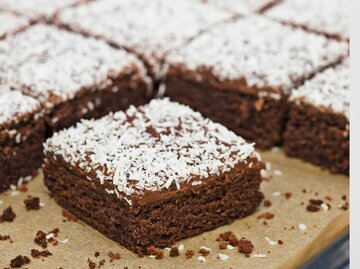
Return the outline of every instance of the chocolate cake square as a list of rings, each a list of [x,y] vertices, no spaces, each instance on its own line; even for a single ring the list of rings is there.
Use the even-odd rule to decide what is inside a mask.
[[[116,46],[124,48],[137,54],[143,59],[153,76],[158,76],[159,66],[167,50],[180,46],[195,36],[200,32],[215,24],[231,17],[231,14],[215,7],[202,2],[198,0],[185,0],[174,2],[166,0],[135,0],[129,1],[105,0],[103,1],[97,1],[71,9],[66,10],[60,13],[55,20],[59,25],[64,26],[74,31],[101,38]]]
[[[14,15],[14,14],[8,12],[4,12],[0,11],[0,39],[2,39],[9,35],[14,34],[26,28],[30,25],[30,21],[26,18]]]
[[[289,90],[328,66],[339,62],[347,53],[347,43],[330,40],[325,37],[287,26],[258,15],[253,15],[215,27],[195,38],[188,44],[170,52],[165,59],[164,70],[165,76],[162,91],[173,100],[190,106],[212,120],[219,122],[245,138],[256,142],[258,147],[268,148],[282,143],[283,133],[288,113],[287,99]]]
[[[250,13],[255,12],[262,12],[276,4],[280,2],[282,0],[201,0],[201,1],[209,3],[219,7],[227,11],[237,14],[241,14],[241,15]]]
[[[15,0],[17,1],[11,0],[0,0],[0,10],[4,10],[20,15],[24,16],[28,18],[32,21],[46,20],[50,20],[57,12],[65,8],[71,7],[78,4],[86,2],[88,0]]]
[[[10,85],[14,85],[27,95],[31,96],[40,101],[46,109],[45,121],[50,130],[54,131],[71,126],[82,118],[98,118],[111,112],[126,109],[131,104],[140,105],[148,102],[151,88],[151,81],[146,75],[146,69],[140,60],[126,51],[113,48],[103,41],[85,37],[47,25],[35,25],[27,30],[0,42],[0,81]]]
[[[193,236],[231,222],[235,219],[245,217],[254,211],[261,202],[263,195],[259,190],[261,181],[260,170],[264,167],[254,149],[253,144],[249,144],[221,125],[213,122],[186,106],[171,102],[167,99],[154,99],[149,104],[136,108],[132,106],[126,111],[108,115],[98,120],[85,120],[73,127],[55,134],[45,143],[44,181],[56,202],[76,216],[105,235],[133,251],[144,254],[149,246],[164,247],[170,246],[177,240]]]
[[[350,31],[350,0],[315,0],[311,1],[295,0],[283,0],[280,4],[266,11],[266,15],[274,19],[290,25],[297,26],[313,32],[323,34],[329,37],[345,40],[349,41]]]
[[[349,174],[349,108],[350,104],[349,69],[349,61],[347,60],[334,68],[330,68],[319,74],[292,93],[290,100],[292,104],[290,115],[285,134],[284,150],[290,156],[297,157],[317,165],[330,169],[331,172],[338,173]]]
[[[1,85],[0,88],[0,192],[8,189],[10,185],[16,185],[19,181],[24,182],[30,179],[37,171],[40,167],[43,160],[43,149],[42,144],[45,139],[45,129],[43,120],[41,118],[41,107],[39,102],[32,98],[25,96],[18,91],[13,91],[7,86]]]

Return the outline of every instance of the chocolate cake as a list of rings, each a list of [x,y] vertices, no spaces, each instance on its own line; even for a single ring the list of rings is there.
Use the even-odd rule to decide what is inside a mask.
[[[72,125],[82,118],[98,118],[110,112],[125,109],[131,104],[139,105],[147,102],[149,97],[150,81],[146,74],[146,69],[139,59],[125,51],[120,49],[114,49],[104,42],[65,31],[52,26],[44,25],[35,25],[27,30],[0,42],[0,82],[16,86],[25,94],[33,97],[39,101],[46,109],[45,121],[50,131],[55,131]]]
[[[323,167],[330,169],[330,171],[338,173],[349,174],[349,107],[350,103],[349,70],[349,63],[347,59],[345,62],[333,68],[330,68],[319,74],[299,88],[291,94],[290,101],[293,103],[290,111],[290,117],[285,134],[284,150],[290,156],[297,157]]]
[[[179,46],[210,26],[231,17],[232,15],[211,5],[206,4],[196,0],[187,0],[177,1],[175,5],[172,1],[162,0],[135,0],[129,1],[105,0],[103,1],[95,1],[89,4],[66,10],[60,13],[55,21],[59,24],[77,32],[98,37],[105,40],[114,45],[124,48],[135,53],[141,57],[149,68],[153,76],[158,76],[159,65],[163,58],[166,51]]]
[[[6,190],[12,184],[16,186],[19,180],[23,182],[29,179],[36,173],[42,162],[43,158],[43,149],[42,145],[45,137],[45,130],[43,120],[40,118],[41,114],[41,106],[35,99],[23,95],[18,91],[12,91],[8,86],[0,86],[0,192]]]
[[[264,167],[254,149],[253,144],[249,144],[221,125],[213,122],[186,106],[171,102],[167,99],[159,100],[155,99],[148,104],[137,108],[132,106],[125,112],[112,113],[98,120],[85,120],[73,127],[57,133],[45,143],[44,181],[55,201],[67,210],[105,235],[133,251],[144,254],[149,246],[162,247],[171,246],[176,240],[193,236],[231,222],[235,219],[245,217],[254,211],[261,202],[263,195],[259,190],[261,181],[260,170]]]
[[[86,2],[88,0],[16,0],[18,1],[10,0],[0,0],[0,10],[4,10],[9,11],[16,14],[24,16],[28,18],[33,21],[44,20],[49,20],[53,16],[59,11],[66,8],[73,6],[80,3]]]
[[[289,90],[328,66],[339,62],[347,53],[347,43],[328,39],[323,36],[310,33],[284,25],[258,15],[253,15],[215,27],[195,38],[188,44],[170,52],[165,59],[164,74],[165,95],[176,101],[186,104],[213,120],[219,122],[245,138],[256,142],[259,147],[268,148],[282,143],[282,137],[288,113],[287,100]]]
[[[281,1],[282,0],[227,0],[201,0],[201,1],[209,3],[219,7],[227,11],[237,14],[247,14],[253,12],[262,12],[267,9],[271,7]]]
[[[301,27],[307,30],[326,35],[326,36],[349,41],[350,31],[350,0],[314,0],[310,1],[296,0],[283,0],[281,3],[266,11],[266,15],[276,20],[295,26]]]
[[[0,39],[2,39],[9,35],[14,34],[20,31],[25,29],[30,24],[28,19],[23,17],[17,16],[13,14],[8,12],[4,12],[0,11]]]

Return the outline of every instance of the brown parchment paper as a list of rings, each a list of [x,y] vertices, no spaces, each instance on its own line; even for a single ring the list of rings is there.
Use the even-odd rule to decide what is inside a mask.
[[[180,241],[176,244],[184,244],[185,250],[176,258],[169,257],[168,251],[164,250],[165,258],[161,260],[152,259],[146,256],[141,258],[107,238],[85,224],[73,222],[62,222],[66,219],[62,214],[62,209],[50,198],[42,180],[41,174],[28,185],[29,189],[26,193],[10,191],[0,195],[0,212],[11,204],[17,216],[13,223],[0,223],[0,235],[10,235],[13,243],[8,240],[0,242],[0,268],[8,267],[10,260],[21,254],[31,257],[31,263],[22,267],[31,268],[62,268],[66,269],[89,268],[87,261],[89,258],[98,264],[100,260],[105,259],[105,263],[102,268],[171,268],[296,268],[336,239],[349,228],[349,213],[337,207],[344,204],[341,196],[349,194],[349,182],[348,177],[332,174],[298,160],[285,157],[282,152],[269,151],[262,153],[263,160],[271,163],[272,178],[262,183],[262,189],[267,199],[272,202],[271,208],[262,206],[251,216],[215,230],[192,238]],[[251,256],[247,258],[236,250],[219,250],[216,240],[220,232],[231,230],[239,237],[244,237],[252,241],[255,247],[253,254],[257,253],[266,254],[263,258]],[[56,240],[68,239],[68,243],[60,243],[56,246],[50,245],[48,249],[53,255],[47,258],[39,259],[32,258],[30,254],[31,249],[42,249],[33,242],[37,230],[49,231],[57,227],[61,230]],[[306,206],[311,198],[324,200],[330,204],[332,208],[326,212],[322,210],[312,213],[306,211]],[[38,196],[45,205],[38,211],[26,211],[22,201],[29,195]],[[202,245],[211,249],[210,255],[206,257],[206,263],[201,262],[196,258],[200,255],[197,251]],[[267,225],[263,224],[264,219],[256,218],[263,212],[270,212],[275,214],[274,218],[266,221]],[[121,253],[121,259],[111,262],[107,254],[110,251]],[[188,248],[197,252],[192,259],[185,259],[185,252]],[[266,237],[273,241],[283,240],[283,244],[271,245],[265,238]],[[225,261],[217,258],[219,253],[228,255],[229,259]],[[298,228],[300,223],[305,224],[307,228],[304,232]],[[93,257],[96,250],[101,254],[98,258]],[[293,194],[288,200],[285,196],[286,192]],[[327,195],[332,198],[331,202],[324,199]]]

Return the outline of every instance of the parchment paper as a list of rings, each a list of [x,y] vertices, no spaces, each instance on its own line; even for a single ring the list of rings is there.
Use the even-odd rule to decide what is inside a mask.
[[[28,192],[8,191],[0,196],[0,211],[11,205],[17,216],[12,223],[0,223],[0,235],[10,235],[13,243],[8,240],[0,242],[0,268],[9,266],[10,260],[21,254],[31,257],[31,263],[22,268],[77,268],[89,268],[87,261],[89,258],[98,264],[100,260],[105,259],[105,263],[101,268],[151,268],[292,268],[296,268],[322,249],[335,240],[349,228],[349,213],[337,207],[345,203],[341,196],[349,194],[349,181],[347,176],[333,175],[316,167],[295,159],[288,158],[280,151],[262,152],[263,160],[271,163],[272,178],[262,183],[262,189],[267,199],[271,201],[271,207],[262,206],[251,216],[215,230],[192,238],[180,241],[176,245],[183,244],[185,248],[176,259],[169,256],[168,251],[164,250],[165,258],[161,260],[152,259],[147,256],[141,258],[107,238],[85,224],[67,221],[63,222],[66,218],[62,214],[62,209],[50,198],[42,180],[42,174],[38,175],[28,186]],[[252,241],[255,247],[253,254],[266,254],[266,257],[247,257],[236,250],[220,250],[216,239],[220,233],[231,230],[239,237],[244,237]],[[33,242],[37,230],[47,232],[57,227],[61,231],[56,239],[60,241],[56,247],[51,245],[47,248],[53,255],[47,258],[39,259],[32,258],[30,254],[31,249],[43,250]],[[331,205],[331,209],[327,211],[322,210],[312,213],[306,210],[307,202],[311,199],[321,199]],[[38,196],[45,205],[39,211],[26,211],[23,201],[29,195]],[[204,264],[196,258],[201,255],[197,252],[201,246],[209,247],[211,251]],[[262,212],[270,212],[275,214],[274,219],[264,220],[269,224],[263,225],[264,219],[257,219]],[[121,254],[121,258],[110,263],[110,259],[107,255],[109,251]],[[185,252],[188,248],[194,250],[196,255],[191,259],[185,259]],[[219,253],[228,255],[229,259],[224,261],[217,258]],[[283,244],[271,245],[265,238],[275,242],[282,240]],[[303,231],[299,228],[299,224],[304,224],[307,228]],[[291,193],[291,197],[287,200],[284,193]],[[97,250],[101,254],[96,259],[94,254]],[[331,201],[325,200],[326,195],[330,197]],[[61,243],[64,239],[68,239],[67,243]]]

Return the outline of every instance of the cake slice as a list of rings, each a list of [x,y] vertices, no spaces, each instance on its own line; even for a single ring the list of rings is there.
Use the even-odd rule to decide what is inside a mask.
[[[18,91],[13,91],[7,86],[1,85],[0,88],[0,192],[8,189],[10,185],[17,185],[18,182],[24,182],[31,178],[37,171],[40,167],[43,160],[43,149],[42,144],[45,139],[45,129],[43,120],[41,118],[41,107],[39,102],[32,98],[25,96]]]
[[[292,93],[290,100],[292,104],[290,115],[285,134],[284,150],[290,156],[297,157],[328,169],[335,173],[349,174],[349,112],[350,100],[349,61],[347,60],[334,68],[330,68],[319,74]]]
[[[0,11],[0,39],[2,39],[9,35],[14,34],[20,31],[25,29],[30,25],[30,21],[26,18],[15,15],[11,13],[7,12]]]
[[[126,111],[108,115],[98,120],[85,120],[73,127],[55,134],[46,143],[45,148],[44,181],[56,202],[76,216],[105,235],[133,251],[144,254],[149,246],[164,247],[170,246],[177,240],[193,236],[231,222],[235,219],[244,217],[252,213],[261,202],[263,195],[259,190],[261,181],[260,170],[264,167],[254,149],[253,144],[249,144],[221,125],[213,122],[186,106],[171,102],[167,99],[159,100],[155,99],[148,104],[137,108],[132,106]]]
[[[5,10],[28,18],[33,21],[46,20],[50,20],[57,12],[61,10],[75,5],[81,3],[88,1],[86,0],[15,0],[17,1],[11,0],[0,0],[0,10]]]
[[[174,2],[166,0],[135,0],[129,1],[106,0],[102,1],[94,1],[89,4],[66,10],[60,13],[55,21],[59,24],[75,31],[103,39],[114,45],[124,48],[137,54],[143,59],[153,76],[158,76],[159,66],[165,54],[168,50],[179,46],[195,36],[200,32],[215,24],[231,17],[231,14],[215,7],[204,3],[198,0],[185,0]]]
[[[287,26],[258,15],[254,15],[217,26],[195,38],[188,44],[170,52],[165,59],[164,70],[165,76],[164,80],[165,94],[175,101],[186,104],[213,120],[222,124],[245,138],[255,142],[260,148],[268,148],[282,143],[283,133],[288,113],[287,100],[290,89],[301,84],[307,79],[328,66],[335,64],[347,55],[348,46],[346,42],[338,42],[324,37]]]
[[[349,41],[350,33],[350,12],[351,8],[350,4],[350,0],[314,0],[310,1],[296,0],[283,0],[281,3],[266,11],[266,15],[276,20],[295,26],[301,27],[307,30],[326,35],[326,36]]]
[[[140,105],[148,101],[151,88],[151,80],[146,76],[147,70],[138,58],[121,49],[114,49],[105,42],[68,32],[49,25],[35,25],[27,30],[0,42],[0,81],[14,86],[25,94],[37,99],[46,109],[45,120],[51,131],[56,131],[72,125],[82,118],[98,118],[107,114],[111,111],[116,111],[128,108],[129,104]]]

